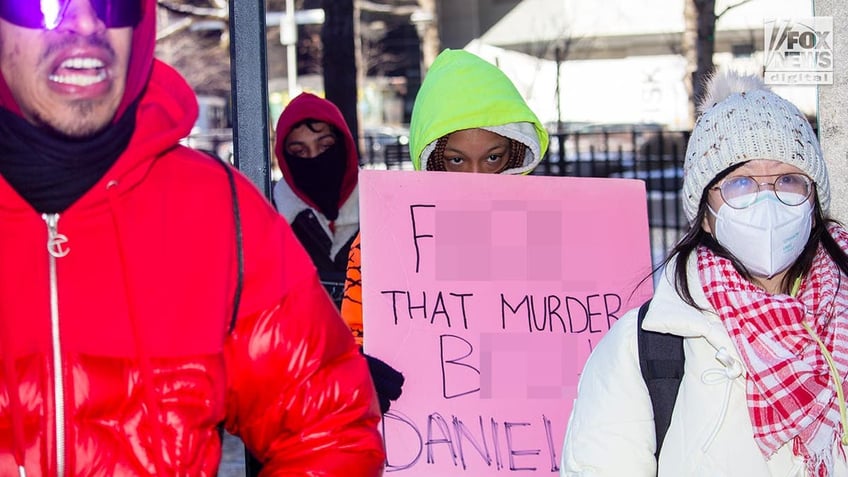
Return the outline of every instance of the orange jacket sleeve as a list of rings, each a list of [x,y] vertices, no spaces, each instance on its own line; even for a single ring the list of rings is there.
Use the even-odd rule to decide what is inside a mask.
[[[350,248],[344,292],[341,309],[341,313],[344,320],[353,333],[357,343],[361,346],[363,341],[362,294],[361,255],[360,236],[358,233]]]

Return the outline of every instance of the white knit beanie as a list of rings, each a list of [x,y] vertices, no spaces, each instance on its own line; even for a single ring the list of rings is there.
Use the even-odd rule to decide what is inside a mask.
[[[703,102],[699,107],[701,114],[694,127],[688,143],[684,166],[683,195],[683,209],[690,223],[695,217],[705,188],[719,174],[730,166],[755,159],[777,160],[797,167],[813,179],[822,209],[827,214],[830,201],[830,187],[827,170],[819,142],[809,122],[796,106],[773,92],[757,76],[741,76],[733,72],[713,76],[709,82]]]

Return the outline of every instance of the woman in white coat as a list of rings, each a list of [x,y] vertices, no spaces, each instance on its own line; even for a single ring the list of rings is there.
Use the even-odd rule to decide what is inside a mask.
[[[637,347],[637,312],[632,310],[613,326],[586,363],[565,438],[561,467],[562,476],[848,476],[845,447],[848,440],[844,381],[848,372],[848,232],[829,218],[830,184],[820,145],[808,121],[794,105],[770,91],[758,78],[727,74],[713,77],[688,145],[684,168],[683,207],[692,227],[669,255],[642,328],[683,337],[684,371],[667,433],[658,458],[652,404],[641,372]]]

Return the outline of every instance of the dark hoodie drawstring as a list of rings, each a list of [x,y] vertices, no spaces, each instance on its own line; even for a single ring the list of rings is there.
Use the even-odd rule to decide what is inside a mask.
[[[121,268],[124,272],[124,285],[127,301],[130,324],[135,341],[136,353],[140,366],[141,380],[140,384],[143,388],[144,400],[148,407],[153,422],[151,427],[153,435],[152,443],[157,447],[154,453],[154,475],[159,475],[158,469],[165,469],[164,458],[162,454],[163,430],[159,405],[154,387],[155,383],[152,365],[141,333],[140,322],[135,315],[137,310],[130,285],[130,279],[131,275],[128,271],[128,264],[124,247],[124,243],[120,225],[117,201],[117,187],[119,183],[115,180],[110,180],[107,185],[108,196],[118,248],[119,257]]]

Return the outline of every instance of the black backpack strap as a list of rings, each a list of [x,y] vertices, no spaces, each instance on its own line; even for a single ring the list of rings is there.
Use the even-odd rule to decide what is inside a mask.
[[[244,271],[243,240],[239,205],[238,201],[236,184],[233,171],[229,164],[213,155],[209,154],[215,162],[220,163],[226,172],[232,201],[237,264],[237,283],[233,299],[233,311],[228,330],[228,334],[232,332],[238,316],[238,311],[244,280]],[[223,444],[224,427],[223,422],[220,422],[217,427],[219,438]]]
[[[233,171],[227,162],[215,158],[226,170],[232,201],[234,226],[235,232],[236,257],[237,261],[237,282],[233,300],[233,311],[230,323],[228,329],[229,334],[234,328],[238,315],[238,311],[243,287],[244,277],[244,266],[243,239],[241,223],[240,211],[235,180]]]
[[[640,308],[638,313],[637,338],[640,367],[643,377],[648,389],[653,406],[657,448],[655,456],[658,457],[670,422],[684,368],[683,338],[680,336],[643,330],[642,325],[650,304],[649,299]]]

